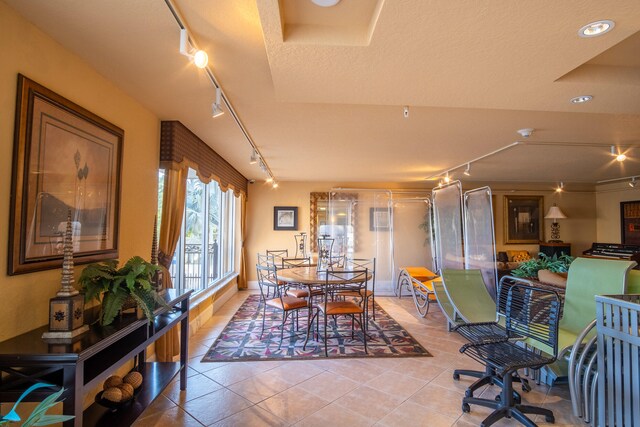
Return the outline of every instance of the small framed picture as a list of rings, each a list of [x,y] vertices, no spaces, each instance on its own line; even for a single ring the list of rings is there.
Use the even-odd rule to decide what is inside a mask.
[[[543,234],[544,230],[541,221],[544,215],[543,204],[543,196],[528,196],[504,195],[504,244],[537,244],[545,240]]]
[[[291,207],[275,206],[274,209],[274,230],[294,230],[294,231],[298,229],[298,207]]]
[[[388,231],[390,222],[390,213],[388,208],[370,208],[370,231]]]

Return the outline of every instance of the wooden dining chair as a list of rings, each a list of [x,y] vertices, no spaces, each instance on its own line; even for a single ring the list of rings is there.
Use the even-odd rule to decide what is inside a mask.
[[[355,321],[360,325],[361,333],[365,351],[368,354],[366,335],[364,324],[365,307],[363,293],[366,288],[367,281],[369,277],[369,272],[366,268],[362,270],[336,271],[326,271],[325,287],[326,293],[323,301],[314,304],[315,312],[310,320],[309,326],[313,324],[313,320],[318,316],[322,316],[324,327],[323,337],[325,350],[325,356],[328,356],[327,334],[328,330],[328,317],[348,316],[352,318],[351,328],[352,338],[355,338]],[[341,300],[329,298],[330,291],[333,287],[337,287],[342,291],[351,292],[359,297],[352,299],[347,299]],[[337,332],[337,320],[336,322],[336,334]],[[306,342],[302,349],[306,347]]]
[[[262,309],[262,327],[260,337],[261,340],[264,333],[267,307],[270,307],[275,310],[283,313],[282,320],[280,327],[280,343],[278,347],[280,349],[284,336],[284,329],[289,316],[292,315],[291,320],[293,327],[294,321],[297,329],[298,321],[298,314],[299,310],[308,309],[308,302],[304,299],[298,298],[291,296],[285,296],[278,290],[281,286],[278,281],[276,266],[264,266],[256,265],[259,288],[260,288]],[[275,297],[269,298],[272,290]]]

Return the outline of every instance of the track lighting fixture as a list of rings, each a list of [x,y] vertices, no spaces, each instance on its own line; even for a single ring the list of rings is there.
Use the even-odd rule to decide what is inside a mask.
[[[448,184],[451,180],[449,176],[449,172],[446,172],[445,179],[444,177],[444,182]]]
[[[462,173],[466,176],[470,176],[470,163],[467,163],[467,165],[465,171]]]
[[[555,190],[555,192],[559,193],[563,191],[564,187],[563,181],[562,183],[561,181],[559,185]]]
[[[611,155],[615,157],[616,159],[616,161],[621,162],[625,161],[627,157],[624,153],[620,153],[614,148],[616,147],[612,145],[611,148]]]
[[[188,29],[189,25],[184,18],[175,4],[175,0],[165,0],[164,2],[168,8],[180,31],[180,53],[192,60],[195,65],[203,70],[216,92],[215,102],[212,103],[212,117],[218,117],[223,114],[228,113],[238,127],[253,151],[251,159],[252,164],[259,160],[261,170],[267,175],[267,182],[275,182],[273,173],[264,159],[259,149],[246,129],[242,121],[238,116],[231,101],[222,90],[222,87],[208,64],[208,55],[204,50],[198,49],[198,43]],[[329,0],[336,3],[340,0]]]
[[[181,29],[180,38],[180,53],[192,59],[197,67],[202,69],[206,67],[208,63],[208,57],[207,53],[203,50],[195,48],[191,42],[188,33],[186,29]]]
[[[278,188],[278,186],[279,186],[277,182],[273,181],[272,186],[273,189]]]
[[[630,182],[628,184],[630,187],[635,188],[637,184],[636,179],[636,177],[632,177]]]
[[[250,158],[250,164],[256,164],[258,159],[257,158],[257,154],[254,150]]]

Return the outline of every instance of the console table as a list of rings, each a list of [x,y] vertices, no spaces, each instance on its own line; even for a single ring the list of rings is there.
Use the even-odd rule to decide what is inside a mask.
[[[539,246],[539,252],[543,253],[549,257],[553,257],[555,255],[559,256],[563,254],[571,256],[571,244],[562,242],[563,243],[549,242],[541,242]]]
[[[74,419],[64,423],[65,427],[96,426],[130,426],[179,372],[181,389],[186,389],[187,381],[189,295],[192,291],[179,294],[173,289],[168,289],[164,297],[168,307],[157,308],[155,321],[151,324],[146,319],[138,319],[135,315],[117,318],[112,325],[103,327],[96,324],[91,325],[90,330],[71,343],[56,344],[43,340],[41,336],[48,326],[38,328],[0,343],[0,402],[14,402],[25,389],[37,382],[44,382],[65,388],[63,410],[64,415],[75,415]],[[95,403],[83,411],[84,396],[97,387],[118,368],[134,358],[138,358],[136,368],[143,375],[144,381],[139,394],[129,406],[114,412]],[[179,362],[146,362],[146,348],[179,323],[181,339]],[[26,401],[39,402],[52,392],[36,390],[27,397]],[[98,307],[85,311],[85,322],[90,324],[98,316]]]

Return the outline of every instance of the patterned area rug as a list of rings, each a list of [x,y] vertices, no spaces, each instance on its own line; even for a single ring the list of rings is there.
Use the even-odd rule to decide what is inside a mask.
[[[260,295],[250,295],[239,309],[203,358],[201,362],[216,362],[268,360],[281,359],[300,360],[316,358],[325,358],[324,345],[321,334],[318,341],[310,337],[306,349],[303,351],[307,321],[306,309],[300,312],[299,327],[297,332],[293,330],[288,319],[280,349],[280,325],[282,313],[267,308],[264,334],[260,340],[262,320],[262,307],[260,303]],[[409,357],[432,356],[429,352],[380,307],[376,304],[376,320],[370,319],[367,342],[368,354],[364,351],[361,333],[356,322],[356,332],[352,340],[351,335],[351,320],[345,317],[339,317],[336,329],[333,319],[329,319],[328,342],[328,353],[330,358],[369,357]],[[319,326],[322,334],[322,318]]]

